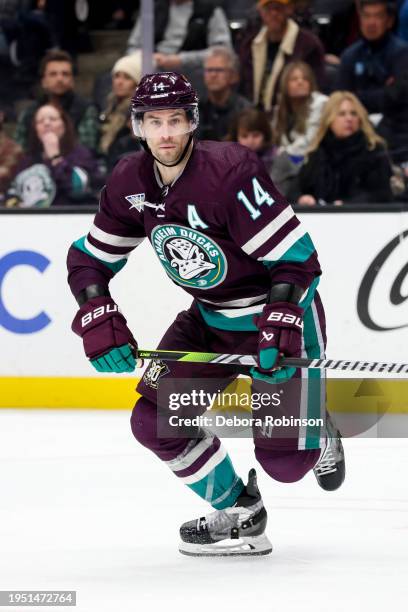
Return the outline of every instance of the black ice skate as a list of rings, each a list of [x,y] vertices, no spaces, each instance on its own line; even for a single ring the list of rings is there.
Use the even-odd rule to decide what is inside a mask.
[[[326,419],[327,445],[321,457],[313,470],[319,485],[324,489],[328,491],[333,491],[339,488],[342,484],[345,478],[345,464],[344,451],[341,439],[341,434],[331,419],[328,413],[326,413]]]
[[[265,533],[265,529],[267,521],[267,516],[258,487],[255,469],[251,469],[248,476],[248,483],[238,498],[234,506],[212,512],[206,516],[183,524],[180,529],[181,542],[179,549],[181,553],[193,556],[222,556],[265,555],[272,552],[272,546]]]

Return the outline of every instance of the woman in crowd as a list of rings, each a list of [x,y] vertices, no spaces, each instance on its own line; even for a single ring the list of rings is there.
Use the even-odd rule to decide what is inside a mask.
[[[303,62],[297,61],[289,63],[283,73],[280,86],[279,101],[276,116],[274,120],[274,130],[275,140],[280,152],[284,151],[291,157],[302,160],[318,128],[324,106],[328,98],[316,90],[316,79],[310,66]]]
[[[284,70],[280,85],[279,100],[274,119],[274,139],[279,148],[271,174],[272,179],[280,191],[290,199],[297,196],[297,177],[306,152],[318,128],[323,109],[328,97],[316,91],[316,79],[310,66],[302,61],[295,61],[288,64]]]
[[[86,199],[89,203],[90,187],[90,181],[95,171],[95,161],[89,150],[77,143],[73,125],[70,119],[62,109],[51,104],[46,104],[38,108],[33,118],[29,138],[28,152],[20,163],[13,181],[7,195],[6,206],[31,207],[47,207],[51,205],[60,205],[80,202]]]
[[[377,135],[369,121],[367,112],[358,99],[352,93],[345,91],[337,91],[331,95],[324,109],[319,128],[311,145],[306,162],[302,167],[299,174],[299,185],[301,196],[298,200],[298,204],[311,205],[329,203],[339,204],[356,202],[367,203],[377,203],[390,201],[392,197],[390,183],[392,173],[389,158],[383,139]]]
[[[100,152],[105,158],[108,173],[110,172],[123,154],[140,148],[138,141],[133,137],[130,125],[130,103],[132,95],[141,78],[142,66],[141,52],[137,51],[131,55],[120,58],[115,64],[112,70],[112,89],[107,99],[107,107],[100,116],[101,124]]]
[[[272,143],[272,131],[267,114],[264,112],[255,108],[248,108],[239,113],[233,123],[226,140],[237,142],[257,153],[258,157],[265,163],[268,173],[271,172],[273,162],[276,152],[276,148]]]

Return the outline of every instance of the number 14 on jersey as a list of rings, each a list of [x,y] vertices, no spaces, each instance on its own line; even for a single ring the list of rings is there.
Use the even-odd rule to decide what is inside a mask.
[[[243,204],[250,214],[252,220],[255,220],[262,215],[259,209],[265,202],[270,207],[275,201],[269,193],[263,189],[259,182],[256,178],[253,178],[252,181],[254,197],[256,207],[253,205],[246,195],[243,190],[239,191],[237,195],[237,199]]]

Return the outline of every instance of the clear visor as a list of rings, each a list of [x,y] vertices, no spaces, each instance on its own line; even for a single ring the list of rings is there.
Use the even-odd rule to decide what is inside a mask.
[[[183,135],[193,132],[198,126],[198,107],[190,107],[186,110],[181,108],[145,111],[142,115],[134,111],[131,116],[133,131],[136,137],[143,139],[157,139],[166,138]]]

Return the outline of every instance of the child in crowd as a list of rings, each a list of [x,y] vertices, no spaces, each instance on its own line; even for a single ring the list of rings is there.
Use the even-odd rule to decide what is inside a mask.
[[[263,161],[269,174],[271,172],[273,161],[276,154],[276,146],[273,145],[272,138],[272,129],[267,114],[264,112],[255,108],[248,108],[243,111],[237,116],[227,137],[226,140],[237,142],[257,153],[258,157]]]

